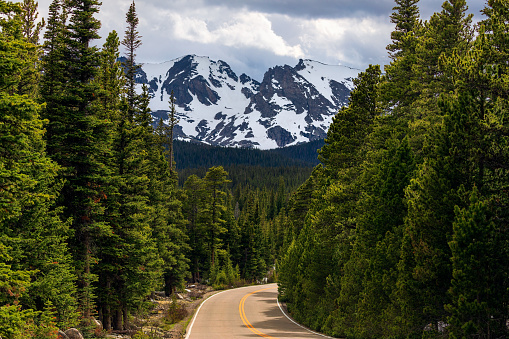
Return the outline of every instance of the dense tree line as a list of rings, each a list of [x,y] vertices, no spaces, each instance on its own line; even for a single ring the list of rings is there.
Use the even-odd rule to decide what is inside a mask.
[[[174,150],[177,169],[198,168],[208,168],[221,165],[225,167],[235,165],[270,167],[312,167],[318,164],[317,152],[324,144],[323,140],[319,140],[300,145],[290,146],[282,148],[270,150],[266,150],[239,148],[213,146],[200,143],[174,140]]]
[[[335,336],[354,338],[508,338],[509,294],[508,166],[508,119],[509,3],[505,0],[487,0],[481,21],[473,27],[465,0],[447,0],[427,22],[419,19],[418,0],[397,0],[391,19],[395,26],[391,44],[387,47],[392,61],[382,74],[379,66],[371,66],[358,76],[348,105],[336,114],[319,157],[322,163],[296,193],[281,217],[289,235],[284,241],[278,268],[280,292],[294,317],[312,328]]]
[[[235,191],[239,187],[243,188],[277,190],[283,181],[287,194],[295,191],[310,175],[313,170],[313,167],[269,167],[241,165],[230,165],[223,168],[228,172],[231,183],[229,186],[230,190]],[[182,186],[189,176],[194,175],[201,177],[205,176],[208,168],[188,168],[179,170],[179,185]]]

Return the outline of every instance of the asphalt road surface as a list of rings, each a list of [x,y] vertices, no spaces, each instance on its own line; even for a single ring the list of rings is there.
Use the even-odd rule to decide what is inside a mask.
[[[323,339],[328,337],[310,331],[293,322],[282,311],[277,302],[277,284],[268,284],[229,290],[213,295],[202,304],[191,321],[187,329],[186,339],[210,339],[253,338],[261,337],[278,339],[289,338],[306,338]]]

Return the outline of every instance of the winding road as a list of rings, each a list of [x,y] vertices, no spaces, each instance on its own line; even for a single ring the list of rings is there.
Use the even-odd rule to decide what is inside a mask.
[[[186,339],[209,339],[250,338],[260,337],[277,339],[290,338],[330,338],[308,330],[294,322],[284,314],[277,301],[277,284],[268,284],[223,291],[212,296],[202,303],[192,320],[187,329]]]

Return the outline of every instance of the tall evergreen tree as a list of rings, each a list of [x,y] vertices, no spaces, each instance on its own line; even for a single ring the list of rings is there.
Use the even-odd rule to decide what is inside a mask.
[[[126,16],[127,28],[122,44],[126,48],[130,61],[123,65],[126,81],[119,80],[124,87],[118,92],[123,95],[115,122],[116,131],[113,141],[114,156],[113,167],[116,178],[115,204],[112,204],[110,223],[113,229],[113,240],[117,248],[112,252],[115,274],[111,284],[117,296],[114,300],[117,304],[110,307],[107,323],[112,323],[114,329],[123,330],[129,327],[129,318],[132,309],[139,307],[144,297],[151,293],[161,275],[161,261],[154,238],[154,222],[160,222],[160,213],[154,197],[160,187],[158,179],[151,176],[155,173],[153,161],[157,160],[155,148],[151,116],[149,112],[147,95],[139,95],[135,92],[134,79],[136,70],[135,61],[136,48],[142,44],[137,36],[133,41],[131,34],[138,22],[133,2]]]
[[[418,24],[419,10],[417,5],[420,0],[395,0],[396,5],[393,9],[393,13],[390,18],[392,23],[395,24],[395,29],[391,34],[392,43],[386,47],[392,59],[397,59],[407,54],[412,48],[409,44],[408,35],[415,30]]]
[[[104,219],[112,228],[111,232],[105,233],[96,243],[99,262],[95,270],[98,276],[97,287],[97,300],[99,316],[104,328],[108,331],[112,329],[112,318],[120,303],[120,297],[116,290],[115,280],[121,273],[118,263],[123,254],[120,250],[122,244],[118,228],[119,206],[119,188],[121,181],[117,171],[116,154],[112,153],[105,160],[105,165],[110,169],[112,173],[107,184],[105,207]],[[119,51],[119,38],[114,30],[109,34],[100,53],[100,62],[99,71],[95,81],[98,85],[97,100],[94,104],[98,113],[102,119],[109,121],[112,130],[117,131],[120,117],[121,101],[121,96],[124,80],[123,71],[118,61]],[[117,135],[112,135],[110,142],[114,145]]]
[[[361,73],[354,81],[355,89],[351,92],[348,106],[340,110],[333,120],[325,140],[325,144],[319,151],[319,159],[325,166],[328,171],[329,177],[336,178],[342,170],[353,167],[360,162],[363,158],[355,152],[360,149],[365,138],[372,130],[374,119],[382,113],[380,107],[379,91],[378,87],[380,82],[381,71],[378,65],[370,65],[366,71]]]
[[[507,271],[503,269],[508,265],[506,244],[507,238],[504,230],[498,228],[493,219],[490,201],[483,201],[475,186],[470,198],[470,205],[464,209],[456,208],[456,217],[453,226],[453,235],[449,244],[451,248],[452,256],[453,277],[450,292],[452,296],[451,304],[446,307],[451,313],[449,320],[451,337],[456,338],[462,337],[467,338],[479,337],[483,338],[498,337],[507,337],[508,329],[506,324],[509,315],[507,309],[509,298],[507,290],[508,278]]]
[[[208,197],[208,205],[205,211],[208,225],[207,236],[211,264],[215,265],[215,254],[217,250],[221,248],[222,245],[220,235],[226,232],[225,221],[223,217],[226,210],[225,192],[226,184],[230,182],[227,178],[228,174],[222,166],[210,168],[203,180]]]
[[[203,276],[204,272],[208,266],[204,266],[204,263],[208,263],[206,259],[207,255],[205,248],[205,225],[203,219],[203,211],[206,198],[204,190],[205,190],[204,184],[202,179],[195,175],[190,175],[184,183],[185,198],[183,204],[183,213],[187,220],[187,234],[189,238],[190,253],[189,251],[190,269],[193,282],[198,282]]]
[[[183,287],[185,279],[189,274],[189,260],[186,256],[189,251],[187,235],[185,231],[186,224],[182,211],[183,205],[181,200],[182,196],[177,187],[178,179],[178,175],[172,166],[172,156],[171,152],[167,147],[172,141],[172,137],[165,125],[163,127],[161,119],[155,132],[155,141],[153,147],[153,154],[151,162],[152,166],[151,175],[151,203],[154,204],[158,217],[153,223],[154,237],[157,243],[159,255],[163,261],[163,276],[166,295],[170,295],[179,287]]]
[[[472,14],[466,14],[468,8],[464,0],[451,0],[443,3],[441,12],[435,14],[424,24],[423,32],[417,41],[415,64],[412,69],[416,74],[410,86],[419,90],[420,96],[412,105],[414,112],[415,120],[412,125],[413,129],[412,143],[414,148],[421,149],[424,137],[431,126],[440,122],[440,112],[438,106],[438,100],[441,95],[447,95],[454,90],[454,83],[441,62],[442,58],[449,58],[453,53],[464,55],[468,50],[473,37],[473,31],[471,26]]]
[[[386,109],[390,110],[400,115],[408,115],[409,113],[405,111],[405,107],[409,105],[415,99],[418,94],[411,85],[414,74],[412,68],[416,61],[415,51],[417,38],[421,29],[421,24],[419,20],[419,10],[417,6],[418,0],[396,0],[396,5],[393,9],[394,11],[391,16],[391,20],[395,25],[395,30],[391,33],[392,43],[386,47],[393,62],[385,68],[385,73],[386,81],[381,91],[384,95],[387,107]]]
[[[23,26],[21,28],[23,36],[28,42],[38,47],[40,33],[44,25],[44,19],[38,22],[37,23],[38,12],[37,10],[38,4],[32,0],[24,0],[20,5],[22,10],[19,15]],[[40,50],[38,48],[30,53],[22,55],[20,53],[19,57],[25,59],[26,65],[29,66],[20,71],[18,87],[19,92],[33,95],[37,95],[37,86],[40,76],[38,66],[38,62],[40,58]]]
[[[36,22],[38,15],[38,3],[33,0],[22,0],[21,7],[23,12],[22,17],[22,29],[23,35],[31,44],[38,45],[39,41],[39,37],[43,27],[44,27],[45,23],[44,19],[38,22]]]
[[[97,33],[101,23],[93,17],[99,11],[99,4],[96,0],[70,1],[61,4],[56,0],[52,4],[46,37],[46,54],[43,65],[44,72],[42,97],[48,104],[44,115],[50,122],[48,130],[48,150],[51,157],[65,169],[63,176],[66,180],[61,197],[61,203],[64,208],[64,215],[73,219],[74,237],[71,242],[77,270],[81,312],[85,320],[91,317],[94,297],[93,284],[96,278],[92,271],[94,260],[93,254],[94,241],[104,232],[109,232],[109,228],[103,220],[103,209],[102,200],[106,199],[105,181],[109,174],[103,163],[108,152],[108,123],[99,117],[93,105],[98,91],[97,83],[93,81],[97,75],[99,63],[98,51],[92,42],[99,37]],[[66,12],[70,15],[69,23],[66,22]]]
[[[137,29],[139,22],[136,11],[135,2],[133,0],[127,13],[126,16],[127,27],[125,31],[125,35],[122,44],[126,49],[127,53],[124,65],[126,76],[126,91],[128,110],[128,115],[134,116],[135,112],[134,113],[137,95],[135,86],[136,84],[136,74],[140,67],[141,66],[136,64],[136,51],[142,44],[141,37]]]
[[[169,114],[168,129],[169,134],[168,145],[169,152],[170,170],[173,171],[174,167],[174,153],[173,148],[174,130],[179,121],[179,120],[176,116],[176,106],[175,108],[176,100],[173,91],[172,91],[170,95],[169,104],[170,110]]]

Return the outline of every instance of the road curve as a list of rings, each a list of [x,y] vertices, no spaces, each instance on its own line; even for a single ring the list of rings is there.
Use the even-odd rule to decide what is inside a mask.
[[[187,329],[186,339],[208,339],[255,338],[260,337],[277,339],[290,338],[306,338],[323,339],[328,337],[310,331],[293,322],[281,310],[277,301],[277,284],[268,284],[223,291],[212,296],[202,303],[192,320]]]

